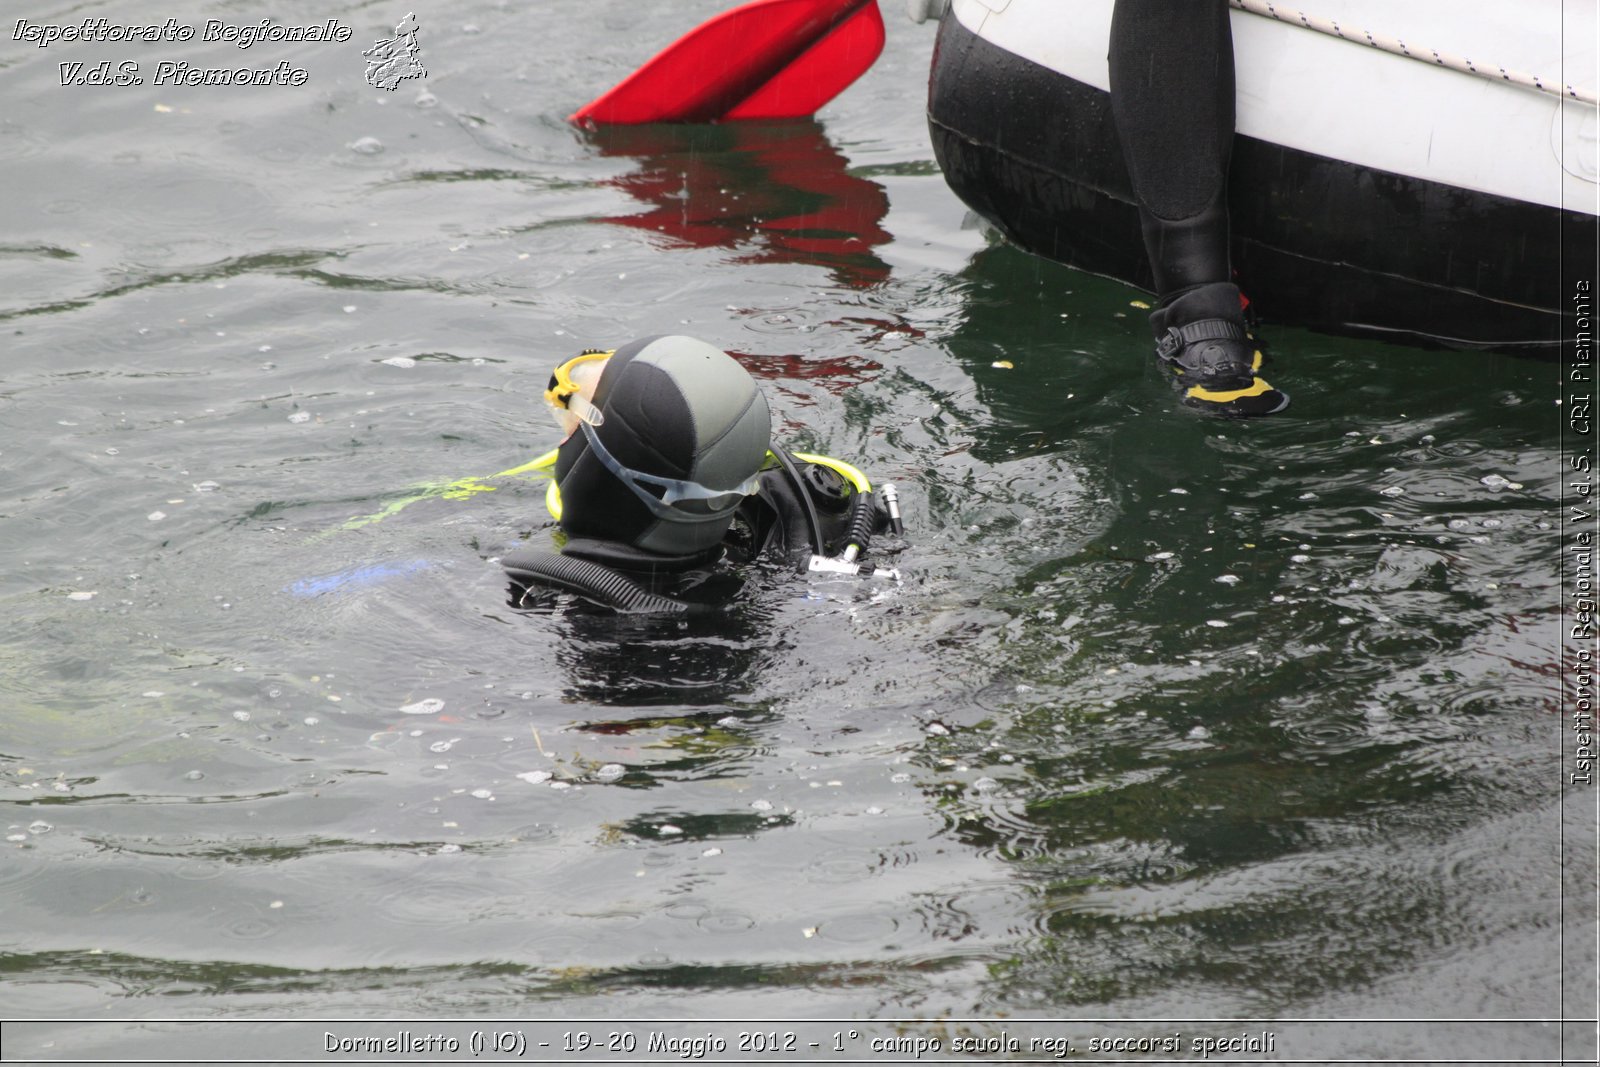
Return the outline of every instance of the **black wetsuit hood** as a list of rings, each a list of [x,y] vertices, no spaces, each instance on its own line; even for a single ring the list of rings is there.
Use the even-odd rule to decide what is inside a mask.
[[[739,362],[708,343],[684,336],[670,335],[637,339],[617,349],[600,376],[592,401],[604,420],[592,430],[604,447],[624,467],[660,477],[691,481],[712,487],[735,486],[753,477],[765,461],[771,428],[769,409],[760,390]],[[574,432],[559,448],[555,473],[562,499],[561,526],[571,538],[611,542],[651,555],[684,560],[717,551],[737,509],[675,508],[671,520],[658,517],[594,453],[585,432]]]

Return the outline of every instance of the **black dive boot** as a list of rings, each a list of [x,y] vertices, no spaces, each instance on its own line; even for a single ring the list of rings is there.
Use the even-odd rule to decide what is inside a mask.
[[[1289,406],[1289,397],[1258,376],[1263,356],[1244,326],[1239,289],[1226,282],[1197,286],[1170,297],[1149,317],[1157,342],[1157,356],[1187,406],[1221,417],[1249,417],[1273,414]]]
[[[1260,356],[1244,328],[1238,291],[1231,283],[1227,177],[1235,127],[1235,85],[1230,15],[1226,0],[1116,0],[1112,13],[1108,67],[1113,118],[1139,215],[1159,308],[1151,317],[1161,362],[1172,375],[1186,405],[1220,416],[1238,417],[1270,414],[1287,406],[1287,397],[1257,377]]]

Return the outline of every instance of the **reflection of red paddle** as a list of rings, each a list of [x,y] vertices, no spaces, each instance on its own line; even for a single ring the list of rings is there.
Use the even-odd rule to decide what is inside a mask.
[[[654,122],[704,122],[722,119],[772,119],[810,116],[868,69],[883,49],[885,28],[874,0],[755,0],[710,19],[677,40],[608,92],[576,111],[570,120],[587,124],[634,124]]]
[[[881,226],[890,204],[882,185],[848,172],[849,160],[831,144],[815,118],[776,121],[687,124],[609,125],[585,131],[584,140],[603,156],[633,158],[637,169],[604,181],[647,205],[645,211],[608,217],[598,221],[639,228],[656,240],[686,247],[727,249],[733,254],[727,263],[802,263],[827,268],[839,283],[861,289],[884,281],[890,269],[873,251],[892,238]]]

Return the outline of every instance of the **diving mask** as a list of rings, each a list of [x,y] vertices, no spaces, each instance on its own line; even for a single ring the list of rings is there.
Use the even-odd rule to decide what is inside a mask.
[[[579,425],[600,426],[604,421],[604,415],[591,401],[606,364],[614,352],[590,350],[558,366],[553,373],[543,395],[565,437],[570,435]]]
[[[591,451],[605,469],[630,489],[654,516],[668,522],[699,522],[709,516],[732,511],[746,497],[756,493],[760,486],[759,471],[737,485],[727,489],[713,488],[694,481],[669,478],[638,471],[625,466],[608,451],[590,422],[583,420],[579,423]],[[658,492],[651,492],[646,486],[654,487]]]

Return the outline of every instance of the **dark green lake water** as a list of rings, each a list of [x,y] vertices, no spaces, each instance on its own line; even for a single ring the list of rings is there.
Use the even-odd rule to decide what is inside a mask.
[[[1566,795],[1559,654],[1559,383],[1554,363],[1358,342],[1269,325],[1274,380],[1295,397],[1286,417],[1240,425],[1188,416],[1153,370],[1139,293],[987,242],[936,172],[921,112],[932,33],[890,10],[886,56],[815,123],[585,137],[563,117],[721,3],[416,4],[428,77],[385,93],[365,87],[360,49],[387,33],[406,5],[171,1],[35,6],[34,20],[346,21],[350,44],[0,45],[0,329],[0,824],[0,1014],[54,1020],[196,1018],[1007,1019],[1179,1020],[1103,1026],[1104,1033],[1235,1032],[1249,1027],[1182,1020],[1447,1018],[1415,1029],[1277,1024],[1281,1057],[1554,1057],[1594,1039],[1551,1020],[1594,1013],[1593,803]],[[762,381],[784,440],[851,460],[900,488],[910,534],[899,586],[769,576],[736,619],[701,628],[508,609],[498,558],[516,542],[549,537],[541,482],[514,478],[454,496],[420,489],[511,468],[554,444],[539,395],[552,365],[579,350],[661,332],[687,332],[735,352]],[[167,59],[307,67],[302,88],[62,87],[57,62]],[[175,1029],[58,1023],[11,1030],[6,1056],[187,1055]],[[311,1054],[286,1029],[238,1024],[229,1040],[283,1060]]]

